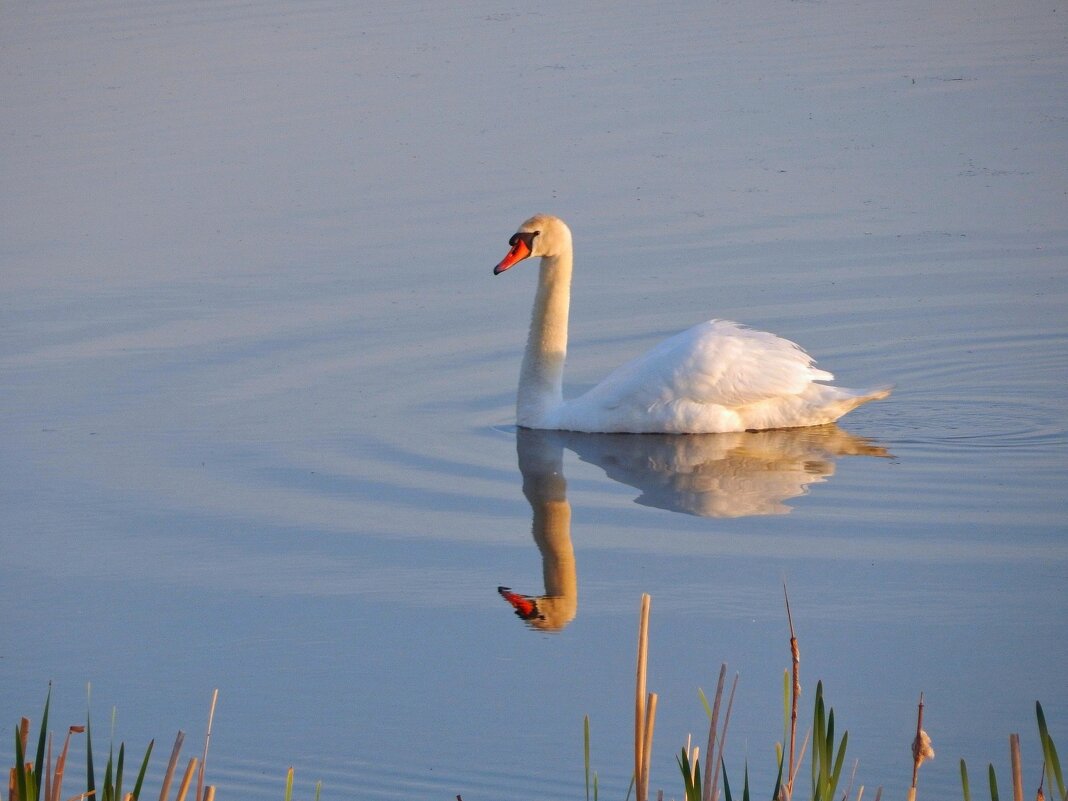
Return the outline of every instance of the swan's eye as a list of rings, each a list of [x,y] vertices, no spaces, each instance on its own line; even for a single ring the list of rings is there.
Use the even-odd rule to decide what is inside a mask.
[[[517,232],[509,239],[509,246],[514,248],[518,242],[523,241],[529,250],[533,250],[533,239],[540,234],[540,231],[535,231],[533,232]]]

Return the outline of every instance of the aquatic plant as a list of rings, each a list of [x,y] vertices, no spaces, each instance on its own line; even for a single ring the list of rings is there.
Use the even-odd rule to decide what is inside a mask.
[[[294,768],[289,766],[287,773],[284,796],[284,801],[292,801],[293,794],[294,772]],[[314,801],[319,801],[322,787],[322,780],[316,782],[315,790]],[[460,795],[456,797],[460,800]]]
[[[585,775],[586,801],[590,801],[591,773],[590,750],[590,736],[589,715],[584,715],[584,757]],[[598,801],[598,777],[595,771],[592,774],[593,801]]]
[[[1043,760],[1042,772],[1036,794],[1036,801],[1044,801],[1046,797],[1046,788],[1059,801],[1068,801],[1061,762],[1054,742],[1049,733],[1041,703],[1036,701],[1036,715]],[[1022,772],[1022,759],[1019,734],[1010,734],[1010,756],[1014,799],[1022,799],[1024,791]],[[995,766],[990,762],[987,773],[991,801],[1000,801]],[[962,757],[960,765],[963,801],[971,801],[970,783],[966,762]]]
[[[50,683],[46,697],[34,763],[26,761],[30,722],[27,718],[22,718],[15,732],[15,766],[10,770],[9,795],[14,801],[60,801],[68,752],[72,735],[86,733],[87,766],[86,773],[87,789],[75,798],[93,797],[109,801],[124,801],[128,798],[138,801],[154,742],[149,743],[131,791],[125,795],[122,791],[124,777],[125,743],[120,743],[117,758],[114,751],[114,742],[110,746],[102,786],[97,790],[92,754],[91,723],[87,714],[86,726],[70,726],[61,751],[53,764],[52,759],[52,739],[47,730],[52,688]]]
[[[922,691],[918,703],[916,734],[912,744],[913,764],[912,780],[907,797],[909,801],[913,801],[916,797],[919,768],[924,761],[934,758],[935,754],[929,735],[922,727],[923,723],[924,697]]]
[[[93,757],[91,720],[88,711],[85,725],[70,725],[61,751],[53,763],[52,754],[52,736],[48,729],[52,688],[49,684],[33,763],[28,760],[30,721],[23,716],[15,732],[15,765],[10,769],[8,798],[12,801],[63,801],[62,788],[71,736],[84,733],[86,737],[86,789],[64,801],[80,801],[87,798],[105,801],[138,801],[141,795],[149,762],[154,746],[154,740],[149,742],[130,791],[124,791],[126,748],[124,741],[119,743],[117,755],[112,738],[101,785],[97,785]],[[218,694],[215,689],[212,698],[202,756],[189,759],[173,797],[174,801],[185,801],[193,788],[193,801],[214,801],[215,786],[205,784],[205,770]],[[172,784],[176,776],[185,734],[179,730],[161,783],[159,801],[170,801]],[[289,767],[284,794],[285,801],[292,801],[294,770]],[[320,801],[321,781],[316,784],[314,801]],[[113,709],[111,726],[114,732],[115,713]]]
[[[799,697],[801,692],[799,671],[800,651],[786,595],[786,607],[789,624],[792,670],[783,671],[783,739],[775,745],[777,774],[771,797],[772,801],[794,801],[796,775],[811,742],[811,798],[815,801],[833,801],[837,797],[845,801],[853,796],[853,778],[839,796],[849,734],[843,731],[837,741],[835,711],[826,704],[822,680],[817,682],[812,721],[798,752],[796,741]],[[724,801],[734,801],[723,754],[738,675],[731,686],[721,726],[719,722],[724,693],[727,664],[721,666],[716,690],[711,703],[700,688],[698,694],[710,723],[703,767],[699,747],[693,746],[689,738],[676,757],[685,801],[720,801],[719,781],[722,776]],[[649,595],[643,593],[640,612],[635,697],[634,771],[631,782],[639,801],[647,801],[656,694],[647,691]],[[1035,703],[1043,761],[1042,776],[1035,801],[1046,801],[1046,788],[1059,801],[1068,801],[1062,767],[1040,703]],[[917,712],[916,734],[912,744],[913,768],[908,801],[916,800],[919,765],[935,756],[930,736],[923,728],[924,697],[921,692]],[[1018,734],[1010,737],[1012,761],[1014,801],[1023,801],[1022,772]],[[584,731],[587,795],[589,801],[590,750],[589,717],[584,717]],[[962,758],[960,765],[964,801],[972,801],[966,763]],[[988,766],[991,801],[1000,801],[994,767]],[[750,800],[748,761],[744,762],[741,801]],[[854,797],[861,801],[865,787],[859,786]],[[874,800],[881,800],[882,787],[876,789]],[[597,785],[594,773],[594,801],[597,801]]]
[[[843,732],[836,756],[834,746],[835,723],[833,708],[825,711],[822,680],[817,683],[813,729],[812,765],[812,801],[833,801],[843,765],[848,738],[848,732]]]

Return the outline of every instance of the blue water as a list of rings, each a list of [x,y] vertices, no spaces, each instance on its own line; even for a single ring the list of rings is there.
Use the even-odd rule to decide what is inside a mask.
[[[321,777],[324,797],[515,799],[583,796],[582,716],[589,713],[603,797],[624,797],[629,779],[634,648],[640,593],[653,596],[649,687],[660,695],[651,785],[679,794],[674,755],[689,734],[705,739],[698,686],[711,693],[721,661],[741,675],[726,757],[733,778],[748,758],[754,788],[771,788],[789,646],[781,588],[786,582],[802,654],[803,715],[821,678],[867,793],[904,794],[919,692],[937,757],[921,769],[920,796],[955,797],[961,756],[978,776],[993,761],[1008,782],[1007,734],[1022,733],[1027,783],[1038,775],[1033,701],[1041,698],[1056,738],[1068,742],[1066,647],[1068,540],[1068,238],[1065,10],[1052,2],[1015,10],[959,5],[685,4],[673,14],[614,6],[514,8],[496,6],[172,3],[41,3],[0,8],[0,99],[8,111],[0,138],[1,406],[0,711],[37,720],[51,679],[55,732],[83,719],[89,682],[96,740],[115,734],[137,752],[157,737],[156,778],[176,729],[188,732],[186,756],[200,753],[212,689],[220,688],[207,776],[227,798],[279,797],[290,764],[302,799]],[[861,408],[830,429],[707,438],[516,437],[511,408],[534,282],[532,268],[490,275],[516,225],[536,210],[561,214],[573,227],[577,249],[567,393],[577,393],[661,338],[710,316],[734,319],[797,340],[846,386],[896,385],[891,399]],[[542,600],[541,626],[516,619],[499,586]]]

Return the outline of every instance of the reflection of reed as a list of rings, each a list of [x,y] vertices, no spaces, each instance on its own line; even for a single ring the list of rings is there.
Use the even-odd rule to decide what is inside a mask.
[[[707,517],[733,517],[787,514],[791,509],[783,501],[805,494],[809,484],[822,482],[834,473],[836,457],[851,455],[888,457],[886,449],[864,438],[852,435],[833,424],[827,426],[724,434],[682,435],[585,434],[559,431],[564,444],[586,462],[600,466],[612,480],[635,487],[642,493],[635,501],[642,505]]]
[[[545,593],[539,597],[524,596],[501,586],[498,591],[531,626],[545,630],[560,630],[575,617],[578,601],[576,563],[570,535],[571,512],[563,472],[563,447],[574,450],[582,460],[600,466],[610,478],[640,490],[636,503],[700,516],[717,517],[786,514],[792,510],[783,501],[804,494],[809,484],[821,482],[834,473],[836,457],[851,455],[887,457],[886,449],[866,439],[849,434],[832,424],[820,427],[731,434],[685,435],[588,434],[518,428],[517,449],[524,494],[532,508],[532,534],[542,558]]]

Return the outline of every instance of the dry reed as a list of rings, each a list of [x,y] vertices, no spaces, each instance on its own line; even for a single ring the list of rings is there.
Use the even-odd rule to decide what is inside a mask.
[[[1013,787],[1014,801],[1023,801],[1023,791],[1022,768],[1020,745],[1020,738],[1018,733],[1014,733],[1009,736],[1011,766],[1013,781]]]
[[[934,758],[935,753],[932,747],[930,738],[923,728],[924,696],[921,691],[918,706],[916,732],[911,748],[913,756],[913,766],[911,784],[907,795],[908,801],[915,801],[916,796],[919,766],[926,760]]]
[[[714,762],[718,719],[727,666],[724,662],[720,669],[710,721],[708,740],[706,751],[706,759],[703,788],[703,801],[711,801],[713,788],[712,773]]]
[[[173,780],[185,735],[180,729],[176,737],[167,769],[164,776],[159,797],[160,801],[167,801],[168,796],[171,784]]]
[[[195,757],[191,757],[186,770],[179,787],[176,801],[185,801],[186,796],[199,760]]]
[[[656,693],[647,693],[648,633],[649,615],[651,599],[648,594],[642,594],[639,625],[635,696],[634,755],[634,782],[637,801],[647,801],[648,797],[649,763],[652,747],[657,699]]]
[[[203,756],[200,765],[197,782],[196,801],[203,801],[203,793],[205,772],[215,710],[218,698],[219,690],[216,688],[213,693],[209,713],[204,745]]]

